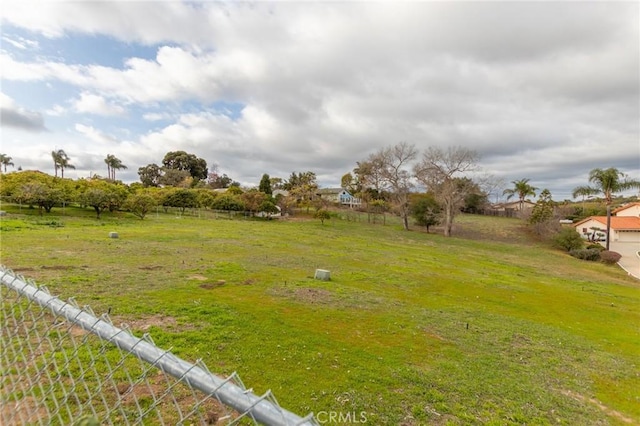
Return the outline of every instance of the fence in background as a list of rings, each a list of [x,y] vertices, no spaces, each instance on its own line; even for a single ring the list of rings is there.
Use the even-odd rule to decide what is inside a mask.
[[[0,425],[40,424],[79,425],[129,425],[133,424],[188,425],[252,424],[261,423],[271,425],[318,425],[312,414],[302,418],[280,407],[270,391],[259,397],[245,387],[236,373],[223,379],[211,373],[202,362],[189,363],[156,346],[148,334],[138,339],[126,328],[115,327],[106,314],[98,318],[89,307],[80,308],[71,298],[67,303],[52,295],[43,287],[38,287],[2,266],[0,270]]]

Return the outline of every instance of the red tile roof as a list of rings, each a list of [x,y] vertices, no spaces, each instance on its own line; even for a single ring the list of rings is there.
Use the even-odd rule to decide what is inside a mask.
[[[640,231],[640,218],[631,216],[627,217],[623,216],[611,216],[611,228],[615,230],[636,230]],[[574,224],[574,227],[577,227],[581,224],[586,222],[590,220],[595,220],[599,222],[606,227],[607,220],[606,216],[591,216],[579,222]]]
[[[634,206],[640,206],[640,202],[634,202],[622,206],[612,211],[613,214],[615,214],[619,212],[627,209]]]

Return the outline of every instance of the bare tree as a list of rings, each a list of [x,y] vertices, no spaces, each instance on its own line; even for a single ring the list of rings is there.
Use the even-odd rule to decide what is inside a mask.
[[[425,186],[427,190],[433,193],[437,201],[442,205],[444,217],[444,236],[450,236],[455,216],[458,214],[467,194],[476,187],[472,180],[464,177],[465,173],[477,170],[477,164],[480,158],[477,152],[461,147],[450,147],[446,151],[439,148],[430,147],[423,154],[422,160],[414,168],[415,175],[419,182]]]
[[[409,207],[409,193],[414,186],[412,175],[407,167],[409,167],[411,162],[416,159],[418,152],[414,145],[402,142],[391,147],[387,147],[382,149],[370,156],[368,162],[374,165],[374,170],[371,175],[380,178],[379,182],[390,192],[393,204],[402,220],[404,229],[408,231],[409,227],[408,219],[410,214]]]

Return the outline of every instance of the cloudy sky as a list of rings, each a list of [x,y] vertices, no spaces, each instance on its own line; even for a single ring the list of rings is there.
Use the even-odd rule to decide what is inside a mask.
[[[595,167],[614,167],[640,180],[640,8],[638,2],[324,2],[37,1],[3,1],[0,57],[1,83],[2,152],[12,157],[16,166],[53,173],[51,150],[64,149],[77,169],[65,172],[65,177],[87,177],[90,173],[107,174],[104,158],[111,153],[129,167],[116,176],[127,182],[138,181],[137,168],[152,163],[160,164],[166,151],[184,150],[197,155],[244,185],[257,185],[262,174],[287,178],[292,171],[315,171],[321,186],[338,186],[342,175],[379,148],[405,141],[419,148],[461,146],[479,151],[483,169],[507,182],[527,178],[536,187],[550,189],[555,200],[568,199],[574,186],[587,184],[588,172]]]

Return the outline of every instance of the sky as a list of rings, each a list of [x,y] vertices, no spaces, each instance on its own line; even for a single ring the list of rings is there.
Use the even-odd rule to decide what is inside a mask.
[[[293,171],[314,171],[321,187],[338,187],[342,176],[378,149],[406,141],[422,152],[429,147],[464,147],[478,152],[482,171],[504,182],[503,188],[513,188],[512,181],[526,179],[538,189],[550,189],[554,200],[570,199],[574,187],[588,184],[588,173],[594,168],[613,167],[640,180],[640,2],[561,2],[279,1],[273,2],[8,0],[1,7],[0,73],[1,149],[19,168],[53,173],[52,150],[64,149],[76,170],[65,170],[65,177],[81,178],[96,174],[107,176],[105,157],[112,153],[128,167],[115,176],[128,183],[139,180],[137,168],[153,163],[160,164],[166,152],[181,150],[194,154],[245,186],[257,186],[263,173],[287,179]]]

